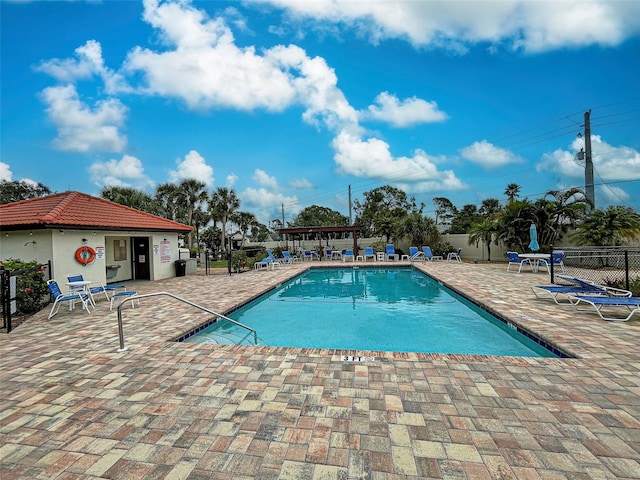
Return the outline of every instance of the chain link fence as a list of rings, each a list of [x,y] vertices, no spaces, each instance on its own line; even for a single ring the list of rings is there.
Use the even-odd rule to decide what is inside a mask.
[[[633,291],[635,296],[640,296],[640,247],[568,247],[561,249],[564,253],[564,274],[588,280],[595,283]],[[563,273],[557,264],[554,269],[555,274]]]

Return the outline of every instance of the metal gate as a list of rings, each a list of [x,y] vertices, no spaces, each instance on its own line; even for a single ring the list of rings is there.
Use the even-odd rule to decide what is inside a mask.
[[[24,288],[23,285],[31,277],[35,275],[40,278],[43,283],[50,279],[51,265],[51,260],[47,264],[43,264],[23,269],[13,270],[7,270],[0,264],[0,304],[2,312],[2,322],[1,329],[7,333],[11,332],[13,327],[12,320],[15,314],[24,316],[25,312],[20,311],[20,306],[21,300],[26,299],[33,309],[38,310],[45,307],[50,301],[50,296],[42,294],[42,288]]]

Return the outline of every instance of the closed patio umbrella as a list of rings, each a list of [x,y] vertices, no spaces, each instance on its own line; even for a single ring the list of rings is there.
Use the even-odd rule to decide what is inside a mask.
[[[530,227],[530,242],[528,246],[532,251],[538,251],[540,248],[537,239],[537,230],[536,225],[532,223]]]

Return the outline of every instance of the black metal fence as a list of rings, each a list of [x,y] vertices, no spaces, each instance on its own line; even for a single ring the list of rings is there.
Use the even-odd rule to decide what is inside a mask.
[[[561,249],[564,253],[564,273],[559,265],[554,265],[554,274],[564,274],[588,280],[596,283],[634,291],[637,296],[640,291],[640,246],[630,247],[570,247]]]
[[[51,260],[48,263],[17,270],[6,270],[0,266],[0,300],[2,316],[2,322],[0,330],[9,333],[16,324],[15,320],[36,312],[48,305],[51,299],[46,283],[51,277]]]

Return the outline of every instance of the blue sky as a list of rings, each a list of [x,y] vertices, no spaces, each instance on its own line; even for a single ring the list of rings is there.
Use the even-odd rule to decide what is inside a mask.
[[[205,182],[209,192],[222,185],[233,188],[241,200],[241,210],[254,213],[264,223],[281,216],[283,206],[287,222],[301,209],[316,204],[348,214],[348,190],[355,201],[372,189],[389,183],[426,204],[425,213],[433,214],[433,197],[447,197],[459,208],[492,197],[505,200],[504,191],[509,182],[521,185],[521,197],[536,200],[549,190],[584,186],[584,168],[574,159],[584,144],[584,113],[590,109],[597,206],[624,205],[640,209],[640,1],[400,1],[310,0],[186,1],[125,1],[1,1],[1,136],[0,179],[40,181],[54,191],[76,190],[97,196],[104,185],[131,186],[151,193],[158,184],[192,178]]]

